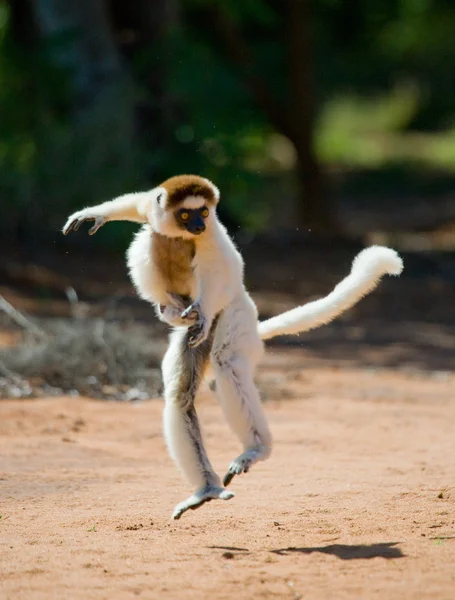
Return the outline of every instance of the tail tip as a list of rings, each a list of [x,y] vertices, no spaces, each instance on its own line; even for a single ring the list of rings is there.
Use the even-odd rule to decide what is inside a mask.
[[[365,249],[358,254],[354,260],[353,265],[353,269],[361,268],[362,270],[367,267],[379,269],[382,273],[395,276],[399,276],[402,272],[404,267],[402,259],[396,251],[388,247],[374,245]]]

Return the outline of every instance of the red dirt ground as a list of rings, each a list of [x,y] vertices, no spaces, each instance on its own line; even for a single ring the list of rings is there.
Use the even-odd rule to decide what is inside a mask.
[[[168,457],[161,434],[161,400],[134,405],[70,398],[39,400],[9,400],[0,402],[0,597],[6,600],[172,598],[247,599],[251,598],[320,599],[382,598],[452,600],[455,596],[455,374],[398,373],[384,370],[309,368],[299,348],[270,351],[261,370],[262,383],[273,373],[283,379],[265,404],[276,443],[271,458],[231,483],[237,497],[228,502],[214,501],[174,522],[169,519],[174,506],[190,492]],[[240,448],[225,425],[215,401],[206,392],[199,402],[206,442],[215,467],[221,474]]]

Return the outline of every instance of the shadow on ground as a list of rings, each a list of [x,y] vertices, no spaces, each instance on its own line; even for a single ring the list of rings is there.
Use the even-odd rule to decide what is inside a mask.
[[[318,547],[291,547],[273,550],[271,552],[278,555],[283,556],[295,553],[306,554],[311,554],[315,552],[332,555],[344,560],[348,560],[369,559],[378,557],[388,559],[393,559],[406,557],[397,546],[397,542],[389,543],[380,543],[368,545],[352,545],[336,544]]]

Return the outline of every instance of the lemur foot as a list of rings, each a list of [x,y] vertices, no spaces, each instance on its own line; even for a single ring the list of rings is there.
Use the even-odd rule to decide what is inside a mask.
[[[223,484],[226,488],[235,476],[243,473],[247,473],[252,465],[263,458],[267,453],[264,446],[258,446],[260,447],[251,448],[247,450],[231,462],[227,472],[223,480]]]
[[[183,513],[190,509],[194,510],[213,499],[217,499],[228,500],[234,497],[234,493],[217,486],[207,486],[198,490],[192,495],[175,507],[172,517],[175,520],[179,520]]]

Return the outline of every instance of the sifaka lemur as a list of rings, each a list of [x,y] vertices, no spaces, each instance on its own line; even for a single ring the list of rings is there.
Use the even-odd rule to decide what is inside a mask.
[[[217,217],[216,210],[220,195],[217,187],[207,179],[193,175],[181,175],[170,178],[150,191],[127,194],[99,205],[78,211],[69,217],[63,229],[64,234],[77,230],[84,221],[95,221],[89,233],[93,234],[107,221],[126,220],[145,224],[136,235],[127,252],[127,262],[130,276],[139,295],[154,305],[159,318],[172,326],[169,345],[162,363],[165,404],[163,418],[165,440],[170,454],[195,491],[191,496],[175,507],[173,518],[178,519],[187,509],[195,509],[211,499],[231,499],[234,494],[226,488],[235,475],[248,472],[255,462],[267,459],[271,452],[272,439],[254,380],[255,371],[263,353],[263,340],[282,335],[300,333],[327,323],[349,308],[375,288],[384,274],[399,275],[403,267],[401,258],[391,248],[372,246],[362,251],[354,258],[350,274],[327,296],[259,323],[256,306],[244,286],[242,257]],[[217,395],[227,422],[242,444],[244,451],[230,463],[223,482],[213,469],[204,447],[195,406],[195,396],[208,367],[215,380]]]

